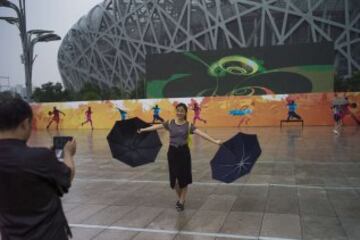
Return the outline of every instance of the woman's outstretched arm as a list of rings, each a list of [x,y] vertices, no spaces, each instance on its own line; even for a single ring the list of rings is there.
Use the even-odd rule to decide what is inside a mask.
[[[160,125],[153,125],[149,127],[143,128],[138,129],[137,133],[138,132],[139,133],[153,131],[155,130],[164,128],[163,124],[158,124]]]
[[[219,145],[222,144],[222,141],[218,139],[215,139],[210,136],[204,132],[200,131],[202,130],[196,129],[194,131],[195,135],[196,134],[207,140],[211,142]]]

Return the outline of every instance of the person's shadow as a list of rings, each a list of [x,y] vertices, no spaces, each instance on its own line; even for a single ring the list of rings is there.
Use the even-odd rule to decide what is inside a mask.
[[[93,143],[93,130],[92,130],[88,132],[87,139],[87,144],[89,151],[89,152],[93,153],[94,148]]]
[[[287,128],[286,130],[288,146],[287,148],[288,150],[288,154],[293,154],[295,153],[295,149],[297,144],[296,145],[298,138],[299,140],[302,136],[303,132],[302,128]]]

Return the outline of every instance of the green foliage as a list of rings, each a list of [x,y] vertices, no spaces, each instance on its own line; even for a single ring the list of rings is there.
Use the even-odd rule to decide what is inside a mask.
[[[42,84],[40,88],[36,88],[32,96],[34,101],[41,102],[54,102],[67,101],[67,99],[69,99],[71,95],[70,91],[66,90],[64,90],[62,85],[61,83],[57,83],[47,82],[49,83]]]
[[[136,83],[135,89],[133,90],[128,94],[128,98],[133,99],[141,99],[146,98],[146,91],[145,80],[143,79],[139,79]]]
[[[349,85],[348,83],[349,88],[348,89],[353,92],[359,92],[360,90],[360,72],[355,72],[357,73],[354,73],[352,77],[349,80]]]
[[[101,91],[101,90],[99,87],[99,86],[89,83],[85,83],[80,91],[76,94],[77,96],[75,100],[84,100],[82,101],[91,100],[102,100]]]
[[[61,83],[55,83],[50,82],[43,84],[40,88],[36,88],[32,96],[34,101],[39,102],[51,102],[74,101],[88,101],[103,100],[128,99],[145,98],[145,94],[144,81],[137,81],[136,89],[130,92],[126,92],[118,87],[114,87],[110,88],[106,87],[100,88],[97,84],[85,83],[80,91],[76,92],[69,89],[64,89]]]
[[[335,75],[334,87],[334,91],[339,92],[359,92],[360,90],[360,72],[356,72],[354,73],[353,73],[352,77],[348,78],[340,78],[336,76]]]

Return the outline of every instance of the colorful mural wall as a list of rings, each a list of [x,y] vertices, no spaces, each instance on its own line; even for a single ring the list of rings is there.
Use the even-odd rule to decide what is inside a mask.
[[[280,120],[287,119],[287,103],[291,100],[295,100],[297,107],[296,111],[304,120],[305,126],[314,125],[333,125],[331,105],[334,98],[334,93],[309,93],[305,94],[248,96],[208,97],[153,99],[123,100],[76,102],[50,103],[32,104],[34,115],[33,125],[35,129],[45,129],[50,121],[54,119],[53,108],[55,107],[65,114],[59,114],[59,129],[87,129],[91,128],[89,123],[82,124],[90,117],[93,122],[94,129],[109,129],[113,126],[114,122],[121,119],[121,116],[127,118],[138,117],[150,123],[152,122],[154,111],[159,111],[159,115],[165,120],[170,119],[175,117],[175,111],[174,107],[177,103],[182,102],[186,103],[189,107],[188,119],[192,121],[195,115],[197,116],[196,125],[200,127],[230,127],[253,126],[279,126]],[[344,118],[345,125],[356,125],[360,119],[360,92],[354,92],[352,93],[339,93],[339,95],[348,97],[350,103],[357,103]],[[55,129],[57,123],[53,122],[49,129]],[[91,113],[89,117],[88,110],[90,106]]]

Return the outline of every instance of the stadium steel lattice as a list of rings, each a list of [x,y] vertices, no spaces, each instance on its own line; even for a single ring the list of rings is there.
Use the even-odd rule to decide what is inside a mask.
[[[194,50],[205,50],[267,46],[310,42],[333,41],[336,53],[335,65],[339,74],[347,78],[354,72],[360,70],[360,1],[355,0],[177,0],[106,0],[93,8],[71,28],[64,39],[59,50],[58,63],[61,75],[66,87],[78,90],[86,82],[96,83],[101,87],[118,87],[127,92],[133,91],[139,81],[143,81],[145,76],[145,59],[147,53],[163,53]]]

